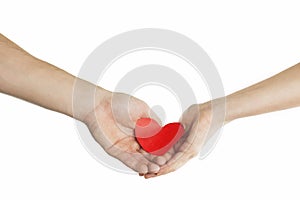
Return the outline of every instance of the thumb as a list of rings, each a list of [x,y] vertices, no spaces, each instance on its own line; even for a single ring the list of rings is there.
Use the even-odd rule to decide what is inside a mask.
[[[162,126],[162,121],[155,111],[149,107],[149,105],[144,102],[144,113],[143,111],[140,117],[141,118],[150,118],[154,120],[161,126]]]

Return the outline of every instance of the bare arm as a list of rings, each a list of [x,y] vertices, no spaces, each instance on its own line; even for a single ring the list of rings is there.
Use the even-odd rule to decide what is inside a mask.
[[[0,35],[0,92],[19,98],[38,105],[67,115],[82,120],[87,113],[93,109],[90,107],[88,108],[84,101],[78,106],[82,107],[80,113],[73,113],[72,104],[72,98],[73,86],[76,80],[81,82],[82,87],[86,89],[81,90],[83,97],[85,92],[96,89],[96,86],[85,81],[78,79],[72,75],[44,61],[37,59],[25,51],[17,45],[1,34]],[[105,93],[104,89],[98,87],[99,92]]]
[[[184,136],[174,147],[175,151],[171,152],[172,156],[166,165],[162,166],[158,174],[148,174],[144,177],[149,178],[169,173],[176,170],[186,163],[190,159],[196,156],[200,152],[203,145],[208,138],[224,124],[236,119],[265,113],[300,106],[300,63],[272,77],[220,99],[213,100],[199,105],[193,105],[190,107],[183,113],[181,122],[183,123],[187,131]],[[223,117],[219,120],[217,116],[225,116],[225,120]],[[226,109],[222,108],[224,105],[224,99]],[[212,110],[216,108],[217,112]],[[224,115],[224,110],[226,110],[226,114]],[[213,108],[212,105],[216,106]]]
[[[231,121],[235,119],[244,117],[251,116],[274,111],[286,109],[298,106],[300,106],[300,63],[270,78],[249,87],[227,96],[226,100],[227,110],[226,121]]]
[[[75,118],[85,123],[88,127],[95,139],[107,153],[116,158],[132,169],[142,174],[159,171],[159,166],[154,162],[163,163],[167,162],[164,157],[156,157],[151,156],[145,152],[142,154],[140,148],[133,135],[136,120],[143,117],[151,117],[150,109],[146,103],[129,95],[117,93],[113,93],[86,81],[80,79],[48,63],[38,59],[32,56],[7,38],[0,34],[0,92],[25,100],[51,110],[56,111]],[[75,103],[73,96],[75,82],[76,84],[76,98]],[[112,99],[114,96],[114,105],[112,105]],[[115,116],[119,117],[116,120]]]

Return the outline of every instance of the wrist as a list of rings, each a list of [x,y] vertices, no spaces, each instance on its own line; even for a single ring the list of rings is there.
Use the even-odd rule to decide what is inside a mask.
[[[72,116],[76,119],[85,123],[86,120],[88,116],[89,115],[94,111],[96,107],[101,106],[105,106],[109,104],[111,97],[111,92],[95,85],[86,81],[79,79],[77,79],[74,84],[72,98]]]
[[[210,122],[216,123],[220,125],[226,124],[226,123],[230,122],[230,121],[227,115],[226,106],[227,105],[226,98],[224,97],[222,98],[220,98],[209,101],[202,104],[200,104],[200,112],[205,116],[209,115],[211,118]]]

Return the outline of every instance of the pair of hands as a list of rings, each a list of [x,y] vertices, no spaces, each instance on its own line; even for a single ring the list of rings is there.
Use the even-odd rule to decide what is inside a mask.
[[[186,133],[171,150],[162,156],[153,156],[143,151],[136,141],[134,135],[134,130],[136,122],[139,118],[148,117],[159,120],[144,102],[126,94],[112,93],[101,88],[96,88],[100,95],[95,98],[95,105],[90,105],[91,95],[95,90],[95,85],[77,78],[66,72],[48,63],[34,57],[0,33],[0,92],[25,100],[51,110],[59,112],[82,121],[86,124],[96,140],[109,154],[118,159],[131,168],[147,178],[165,174],[176,170],[193,157],[197,155],[208,138],[224,124],[224,118],[228,122],[236,119],[300,106],[300,67],[299,63],[274,76],[220,99],[216,99],[204,104],[190,106],[183,114],[180,120],[185,129]],[[225,114],[225,97],[226,99],[226,117]]]
[[[108,154],[116,158],[145,178],[149,178],[169,173],[176,170],[183,165],[189,160],[197,155],[206,139],[211,125],[212,114],[212,110],[209,103],[198,105],[192,105],[184,112],[180,120],[186,131],[184,135],[167,153],[161,156],[154,156],[144,151],[137,142],[134,136],[135,122],[141,118],[153,118],[159,122],[160,120],[145,102],[127,94],[119,93],[114,93],[106,91],[99,100],[95,102],[95,106],[91,112],[85,116],[83,121],[88,127],[94,138]]]

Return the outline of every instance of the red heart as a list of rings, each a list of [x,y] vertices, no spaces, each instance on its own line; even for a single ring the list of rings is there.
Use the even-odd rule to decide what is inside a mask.
[[[180,123],[170,123],[162,127],[154,120],[150,118],[142,118],[138,120],[137,119],[135,130],[135,136],[138,142],[144,150],[152,154],[157,155],[162,155],[166,153],[183,135],[184,133],[184,128],[182,124]]]

